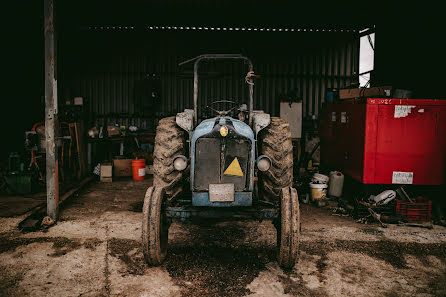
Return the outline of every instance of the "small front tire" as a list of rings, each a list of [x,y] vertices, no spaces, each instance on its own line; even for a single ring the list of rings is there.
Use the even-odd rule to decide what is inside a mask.
[[[281,190],[280,213],[279,221],[277,227],[278,262],[281,267],[287,269],[293,268],[298,259],[299,251],[300,229],[300,214],[297,190],[291,187],[286,187]]]
[[[149,265],[156,266],[161,265],[167,255],[168,237],[168,223],[166,215],[165,206],[166,201],[164,200],[165,192],[163,188],[153,187],[149,187],[145,196],[143,208],[142,231],[142,243],[144,258]]]

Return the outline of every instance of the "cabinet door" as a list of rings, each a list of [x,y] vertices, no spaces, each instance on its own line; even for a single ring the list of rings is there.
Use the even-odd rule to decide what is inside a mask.
[[[429,185],[442,183],[444,171],[444,146],[439,145],[438,137],[446,137],[443,135],[439,136],[439,118],[440,106],[417,106],[379,105],[377,137],[376,165],[375,174],[375,183],[380,183],[389,184],[393,183],[422,184]],[[409,178],[404,181],[404,175]]]

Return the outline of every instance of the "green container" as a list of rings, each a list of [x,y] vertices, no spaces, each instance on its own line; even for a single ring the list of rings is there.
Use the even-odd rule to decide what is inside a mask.
[[[32,193],[32,179],[31,175],[21,174],[10,174],[5,176],[5,178],[7,185],[7,190],[9,194],[28,194]]]

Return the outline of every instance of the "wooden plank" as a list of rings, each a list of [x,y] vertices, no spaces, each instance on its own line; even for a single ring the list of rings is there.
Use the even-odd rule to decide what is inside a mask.
[[[22,221],[18,224],[18,228],[23,231],[33,231],[37,230],[41,228],[41,224],[42,219],[45,215],[45,205],[43,202],[42,204],[35,206],[31,213]],[[95,179],[95,176],[91,176],[86,178],[85,178],[76,186],[67,192],[62,195],[60,199],[60,205],[63,205],[64,202],[76,194],[89,183]]]
[[[339,98],[342,99],[366,98],[371,97],[383,97],[383,98],[391,96],[392,88],[391,86],[384,86],[380,87],[362,88],[344,89],[340,89],[339,92]]]
[[[85,137],[85,131],[83,127],[84,126],[82,122],[77,122],[79,123],[75,123],[76,135],[76,139],[78,152],[80,169],[80,173],[81,177],[85,177],[88,173],[89,172],[88,163],[87,149],[87,145]]]

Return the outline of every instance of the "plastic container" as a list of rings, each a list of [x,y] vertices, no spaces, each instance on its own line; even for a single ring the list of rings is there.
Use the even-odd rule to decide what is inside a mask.
[[[146,171],[145,167],[145,159],[135,159],[137,160],[132,160],[132,170],[133,180],[138,181],[144,180],[145,178]]]
[[[325,175],[317,173],[314,173],[312,180],[313,183],[326,184],[329,182],[329,177]]]
[[[328,194],[330,196],[337,197],[341,197],[342,195],[343,186],[344,180],[344,176],[341,172],[335,171],[331,171],[329,175],[329,179]]]
[[[430,221],[431,219],[432,205],[432,201],[425,199],[422,197],[417,197],[415,202],[407,202],[399,200],[396,200],[397,204],[396,205],[396,212],[402,216],[405,221]]]
[[[311,195],[313,201],[320,199],[322,199],[326,197],[326,193],[328,185],[326,184],[322,184],[310,183]]]

